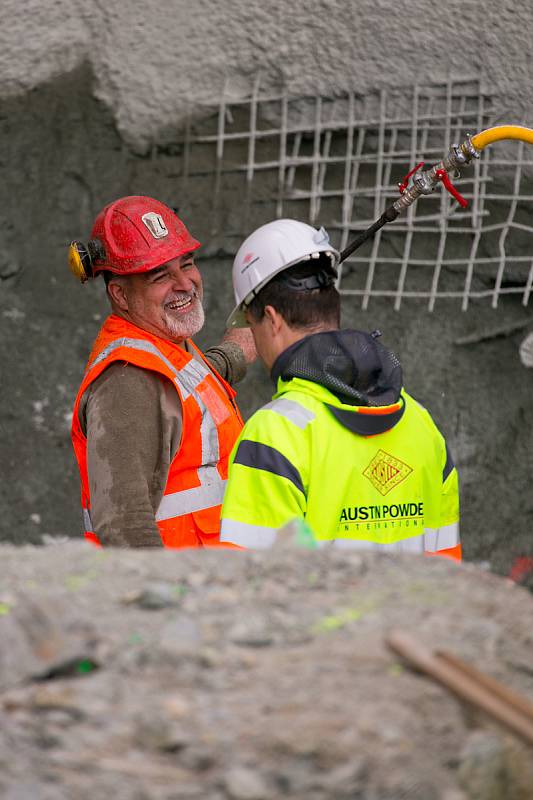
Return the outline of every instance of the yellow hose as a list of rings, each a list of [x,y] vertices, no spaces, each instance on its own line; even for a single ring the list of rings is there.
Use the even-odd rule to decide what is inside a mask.
[[[461,145],[453,145],[442,160],[429,169],[418,174],[405,189],[402,185],[401,195],[380,219],[381,226],[403,212],[422,195],[427,195],[432,193],[443,176],[461,169],[471,163],[472,159],[479,157],[480,151],[490,144],[502,140],[519,140],[533,145],[533,129],[522,126],[512,125],[503,125],[489,128],[466,139]],[[462,206],[465,201],[445,183],[447,188]],[[390,212],[391,218],[384,218]]]
[[[508,125],[503,125],[487,129],[473,136],[471,140],[473,145],[477,150],[481,150],[496,141],[507,139],[517,139],[533,145],[533,129],[527,128],[522,126]]]

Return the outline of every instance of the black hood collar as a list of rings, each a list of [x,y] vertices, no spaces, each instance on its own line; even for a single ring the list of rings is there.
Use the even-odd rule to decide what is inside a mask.
[[[296,342],[279,355],[272,367],[271,376],[276,385],[279,378],[286,381],[296,377],[317,383],[330,390],[341,403],[354,406],[388,406],[399,402],[403,382],[401,365],[396,356],[377,341],[372,334],[356,330],[346,329],[311,334]]]

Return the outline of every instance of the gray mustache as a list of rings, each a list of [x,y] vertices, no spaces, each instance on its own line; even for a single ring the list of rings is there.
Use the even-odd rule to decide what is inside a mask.
[[[186,299],[199,299],[199,293],[195,288],[190,292],[184,292],[176,293],[167,299],[166,304],[174,302],[180,302]]]

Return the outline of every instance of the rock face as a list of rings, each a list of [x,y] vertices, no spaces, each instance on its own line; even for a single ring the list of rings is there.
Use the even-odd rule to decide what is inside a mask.
[[[26,0],[23,13],[15,0],[3,0],[0,39],[0,97],[26,92],[86,64],[94,76],[94,93],[111,110],[121,136],[139,152],[144,152],[188,112],[201,116],[202,106],[220,92],[227,78],[231,79],[233,91],[237,96],[249,77],[261,73],[265,88],[285,83],[297,94],[321,92],[327,95],[348,90],[364,93],[371,89],[433,79],[445,79],[452,73],[463,78],[482,70],[504,109],[511,109],[515,123],[527,117],[533,82],[528,62],[533,11],[528,4],[518,5],[509,0],[479,8],[456,0],[436,4],[428,0],[417,0],[408,9],[380,0],[359,0],[356,6],[336,0],[314,0],[292,5],[280,0],[264,3],[259,0],[198,0],[194,4],[166,2],[153,9],[141,0],[111,6],[92,0]]]
[[[445,648],[518,691],[533,696],[531,664],[533,597],[512,583],[471,566],[459,567],[445,560],[282,549],[267,553],[96,551],[79,543],[40,548],[3,546],[0,551],[4,575],[0,599],[0,794],[6,798],[116,798],[249,800],[366,798],[389,800],[404,797],[426,800],[529,800],[533,778],[530,752],[515,738],[423,676],[414,674],[384,646],[384,635],[393,629],[408,630],[430,648]]]

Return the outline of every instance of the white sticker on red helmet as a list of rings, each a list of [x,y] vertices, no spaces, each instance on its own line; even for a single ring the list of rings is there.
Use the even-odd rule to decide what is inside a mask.
[[[147,212],[140,218],[155,239],[165,238],[168,234],[168,230],[161,215],[154,212]]]

